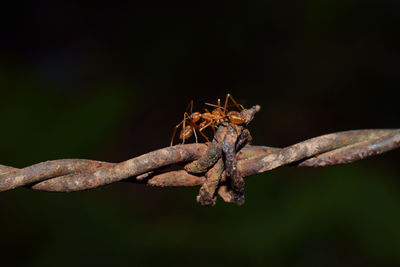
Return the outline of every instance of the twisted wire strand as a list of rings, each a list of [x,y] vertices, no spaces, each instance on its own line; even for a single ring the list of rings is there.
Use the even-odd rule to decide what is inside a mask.
[[[5,191],[20,187],[29,187],[37,190],[63,192],[80,191],[95,188],[123,180],[136,183],[142,183],[154,186],[198,186],[203,184],[206,178],[202,175],[196,175],[190,174],[184,170],[183,164],[199,159],[205,152],[207,148],[207,144],[187,144],[159,149],[125,161],[120,163],[112,163],[82,159],[63,159],[43,162],[21,169],[0,165],[0,191]],[[358,130],[339,132],[320,136],[283,148],[275,148],[263,146],[256,146],[246,145],[238,154],[238,171],[244,177],[268,171],[284,165],[293,165],[301,167],[317,167],[349,163],[398,148],[400,144],[400,129],[380,129],[378,130]]]

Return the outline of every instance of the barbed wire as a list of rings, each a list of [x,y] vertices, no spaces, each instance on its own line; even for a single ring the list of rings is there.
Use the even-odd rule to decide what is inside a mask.
[[[302,167],[318,167],[349,163],[398,148],[400,144],[400,129],[391,129],[357,130],[338,132],[320,136],[283,148],[279,148],[264,146],[255,146],[247,144],[248,130],[243,128],[241,133],[229,131],[231,125],[223,125],[218,128],[216,136],[212,142],[207,144],[202,143],[179,145],[163,148],[119,163],[113,163],[82,159],[62,159],[43,162],[20,169],[0,164],[0,192],[22,187],[27,187],[37,190],[60,192],[66,192],[86,190],[121,181],[125,181],[162,187],[171,186],[201,186],[198,201],[204,205],[215,205],[216,192],[226,201],[241,205],[244,201],[244,195],[240,200],[232,187],[240,191],[241,185],[232,183],[232,177],[237,173],[238,179],[233,181],[240,181],[240,177],[246,177],[287,165]],[[225,147],[229,142],[229,137],[235,135],[233,142],[238,152],[234,151],[234,159],[228,159],[230,155]],[[243,136],[247,136],[240,149],[238,144]]]

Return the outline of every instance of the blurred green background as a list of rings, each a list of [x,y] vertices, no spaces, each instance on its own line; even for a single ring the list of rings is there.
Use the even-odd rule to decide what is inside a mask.
[[[167,145],[174,126],[182,119],[182,114],[191,99],[197,103],[214,102],[229,92],[246,107],[260,103],[262,109],[250,126],[255,144],[283,147],[322,134],[344,130],[374,128],[399,128],[397,91],[400,87],[399,1],[314,0],[289,2],[252,0],[244,2],[219,1],[211,2],[132,1],[127,3],[99,2],[94,5],[64,1],[33,1],[25,5],[11,1],[2,4],[0,47],[0,103],[1,143],[0,163],[19,168],[51,159],[82,158],[118,162]],[[348,165],[314,169],[285,167],[246,179],[246,204],[238,207],[218,201],[214,208],[200,207],[195,200],[198,188],[154,188],[124,182],[89,191],[72,193],[45,193],[24,188],[0,193],[1,231],[0,266],[81,266],[91,264],[102,266],[190,265],[197,266],[231,265],[270,266],[400,266],[400,179],[399,150],[386,154]]]

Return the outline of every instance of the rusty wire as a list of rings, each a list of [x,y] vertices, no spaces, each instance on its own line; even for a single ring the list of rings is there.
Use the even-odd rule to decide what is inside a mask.
[[[226,176],[221,155],[212,159],[212,168],[208,172],[204,170],[196,171],[196,164],[203,159],[210,149],[212,144],[186,144],[163,148],[119,163],[112,163],[81,159],[63,159],[43,162],[21,169],[0,165],[0,192],[20,187],[27,187],[38,190],[60,192],[67,192],[91,189],[117,182],[126,181],[162,187],[169,186],[202,186],[198,198],[199,202],[206,205],[212,205],[216,202],[208,200],[203,203],[199,200],[204,192],[217,192],[227,202],[235,202],[229,193],[229,189],[226,185]],[[247,144],[237,153],[237,162],[235,167],[242,178],[268,171],[286,165],[305,167],[317,167],[349,163],[398,148],[400,144],[400,129],[375,129],[373,130],[356,130],[334,133],[320,136],[283,148],[278,148],[263,146],[254,146]]]

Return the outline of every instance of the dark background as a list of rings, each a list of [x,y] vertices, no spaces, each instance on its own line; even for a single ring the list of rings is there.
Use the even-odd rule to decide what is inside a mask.
[[[400,1],[313,0],[288,2],[252,0],[244,2],[219,1],[201,2],[142,1],[120,4],[116,2],[98,2],[94,5],[67,1],[35,1],[28,4],[3,2],[0,12],[0,164],[21,167],[52,159],[81,158],[118,162],[168,145],[173,128],[180,120],[191,98],[197,103],[214,102],[229,92],[246,107],[260,103],[262,109],[250,126],[255,144],[285,146],[319,135],[343,130],[399,127],[397,91],[400,87],[400,55],[399,51]],[[225,265],[314,266],[394,266],[400,264],[400,213],[399,150],[349,165],[312,169],[285,167],[246,179],[246,204],[238,207],[218,201],[214,208],[201,207],[195,200],[198,188],[152,188],[141,185],[121,183],[94,190],[74,193],[46,193],[23,188],[0,193],[1,231],[0,266],[145,265],[164,264],[204,266]]]

